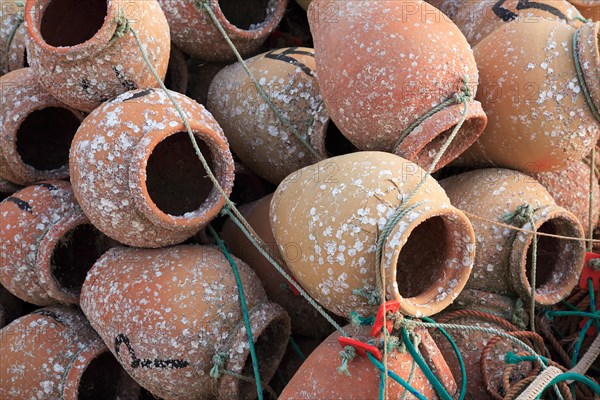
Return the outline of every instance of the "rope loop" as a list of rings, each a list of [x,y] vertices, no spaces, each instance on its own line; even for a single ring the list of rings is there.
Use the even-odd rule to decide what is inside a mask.
[[[512,212],[505,213],[502,218],[506,223],[512,223],[518,226],[522,226],[529,221],[530,217],[533,213],[535,211],[531,205],[527,203],[524,203],[516,208],[516,210]],[[532,225],[532,229],[534,228]]]
[[[348,369],[348,365],[356,356],[356,351],[354,347],[350,346],[345,346],[339,353],[342,359],[340,367],[336,368],[339,374],[344,374],[347,376],[351,376],[351,375]]]
[[[219,379],[221,376],[224,369],[225,363],[228,358],[228,353],[224,352],[219,352],[221,353],[216,353],[212,358],[213,366],[210,371],[210,377],[214,378],[215,379]]]

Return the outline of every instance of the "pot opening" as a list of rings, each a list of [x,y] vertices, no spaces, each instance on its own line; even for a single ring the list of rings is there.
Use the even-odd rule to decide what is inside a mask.
[[[67,109],[56,107],[49,107],[41,110],[35,110],[26,117],[18,128],[16,144],[18,154],[23,162],[37,170],[46,171],[58,169],[69,164],[69,151],[72,140],[81,122],[77,116]]]
[[[110,247],[109,239],[101,233],[91,224],[79,225],[68,231],[60,238],[53,251],[51,261],[52,275],[62,289],[68,292],[79,294],[87,273],[93,265]]]
[[[108,0],[88,0],[83,4],[77,0],[51,0],[43,12],[41,19],[40,29],[40,33],[44,41],[49,45],[55,47],[68,47],[77,45],[85,42],[92,38],[100,30],[103,25],[108,12]]]
[[[127,379],[121,366],[117,360],[108,351],[100,355],[91,361],[83,373],[78,386],[78,400],[107,400],[120,399]]]
[[[254,30],[258,29],[268,20],[275,10],[277,0],[218,0],[219,6],[223,14],[229,23],[240,29],[247,30]]]
[[[327,153],[329,157],[344,155],[358,151],[358,150],[342,133],[332,120],[328,121],[325,136],[325,148]]]
[[[162,212],[175,216],[180,216],[198,210],[208,198],[213,188],[213,184],[207,176],[203,166],[195,152],[187,132],[177,132],[157,144],[148,160],[146,170],[146,186],[151,199]],[[196,142],[212,171],[216,173],[212,156],[207,144],[196,137]]]
[[[273,376],[280,362],[284,351],[287,346],[288,336],[282,333],[287,331],[285,318],[280,317],[273,320],[262,332],[258,338],[254,337],[255,341],[254,345],[255,347],[261,380],[265,383],[269,382]],[[250,400],[256,398],[256,387],[254,382],[239,381],[239,392],[240,400]],[[248,349],[247,351],[247,357],[241,374],[248,377],[254,378],[252,358]]]
[[[448,232],[442,217],[437,216],[426,220],[417,226],[410,234],[407,241],[402,248],[397,262],[396,279],[399,294],[404,298],[411,298],[419,296],[432,289],[432,287],[446,269],[444,264],[446,259]]]

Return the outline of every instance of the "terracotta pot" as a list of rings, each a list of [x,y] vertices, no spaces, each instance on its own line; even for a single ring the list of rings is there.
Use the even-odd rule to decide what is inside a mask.
[[[534,227],[537,232],[579,238],[583,237],[583,228],[575,215],[556,204],[546,189],[533,178],[515,171],[494,168],[472,171],[445,179],[440,182],[455,207],[466,212],[470,218],[477,238],[477,250],[473,272],[466,287],[514,297],[530,298],[531,251],[533,234],[512,230],[478,218],[478,217],[528,230],[533,229],[528,218],[507,220],[510,214],[518,211],[519,207],[528,204],[533,208]],[[535,302],[544,305],[554,304],[566,297],[578,281],[585,253],[584,242],[539,236],[538,241]]]
[[[535,179],[547,189],[558,205],[572,212],[578,219],[581,223],[586,237],[589,237],[590,231],[589,227],[590,183],[590,170],[589,161],[578,161],[561,170],[556,172],[547,172],[531,174]],[[600,213],[600,188],[597,178],[595,178],[591,189],[592,197],[592,229],[594,228],[598,220]]]
[[[131,21],[131,25],[137,32],[150,61],[161,78],[165,78],[170,52],[170,40],[168,24],[156,0],[93,0],[84,7],[72,0],[26,0],[25,16],[28,36],[27,47],[29,63],[39,76],[40,83],[58,99],[79,110],[90,112],[104,102],[126,91],[156,87],[157,83],[145,61],[133,34],[127,31],[120,39],[115,33],[123,28],[116,22],[122,15]]]
[[[428,167],[461,117],[464,104],[453,104],[440,110],[416,126],[404,140],[400,140],[403,132],[438,105],[461,91],[464,77],[469,79],[469,87],[473,94],[477,92],[478,73],[472,51],[459,29],[432,6],[420,0],[407,1],[393,0],[382,2],[370,2],[314,0],[309,9],[309,20],[314,40],[320,88],[329,115],[344,135],[360,150],[376,150],[392,152],[414,162],[424,168]],[[440,168],[455,158],[474,142],[484,129],[487,119],[479,103],[470,100],[466,121],[458,134],[436,167]]]
[[[0,43],[3,43],[0,47],[0,76],[14,70],[25,67],[27,63],[25,47],[26,33],[26,28],[23,22],[24,8],[22,4],[17,0],[2,0],[0,12]]]
[[[287,0],[272,0],[268,2],[260,0],[228,1],[210,0],[207,2],[215,14],[217,19],[242,57],[247,57],[257,51],[281,20],[287,5]],[[183,2],[179,0],[158,0],[167,17],[173,38],[173,42],[183,51],[193,57],[208,61],[235,61],[235,56],[220,32],[205,9],[198,5],[199,2]]]
[[[166,87],[170,90],[185,94],[187,90],[189,79],[187,59],[187,56],[173,45],[171,45],[171,49],[168,67],[164,82]]]
[[[278,368],[278,372],[268,385],[277,393],[281,393],[287,384],[299,369],[306,359],[321,343],[323,339],[318,340],[312,338],[296,337],[294,339],[302,354],[302,356],[292,348],[291,344],[289,344]]]
[[[400,312],[414,316],[432,315],[442,310],[453,302],[464,286],[470,274],[475,254],[475,237],[470,223],[463,213],[451,206],[448,198],[433,178],[429,177],[415,196],[403,206],[413,207],[393,228],[383,246],[381,264],[376,266],[376,245],[380,233],[405,196],[412,192],[425,172],[416,165],[393,154],[376,152],[360,152],[326,160],[293,173],[280,184],[271,202],[271,223],[275,239],[290,270],[310,295],[328,310],[338,315],[348,317],[352,310],[363,316],[375,315],[379,306],[370,303],[364,294],[376,292],[376,267],[385,272],[388,300],[400,301]]]
[[[475,49],[483,90],[477,95],[488,115],[489,122],[485,131],[475,144],[461,158],[460,162],[473,166],[490,165],[525,171],[555,171],[563,168],[587,155],[598,138],[600,124],[593,116],[585,99],[576,73],[572,45],[575,29],[561,21],[541,18],[538,22],[514,21],[504,25],[481,41]],[[600,63],[597,40],[600,24],[586,24],[579,29],[578,56],[584,71],[585,81],[596,108],[600,107],[600,81],[597,76]]]
[[[38,82],[34,71],[29,67],[8,73],[0,78],[1,95],[0,120],[0,177],[17,184],[25,185],[47,179],[58,179],[69,178],[68,161],[70,144],[83,118],[83,114],[67,106],[46,91]]]
[[[379,371],[366,357],[358,356],[348,364],[348,369],[352,376],[341,374],[336,371],[341,361],[339,354],[342,348],[338,342],[339,332],[335,332],[331,335],[311,354],[291,380],[280,396],[279,400],[320,399],[330,399],[359,400],[376,398],[379,391]],[[418,348],[424,358],[451,395],[456,395],[457,386],[448,367],[433,340],[425,329],[418,328],[414,331],[419,335],[421,342]],[[408,352],[391,351],[388,354],[387,367],[408,382],[413,359]],[[420,369],[416,366],[411,386],[428,399],[438,399],[434,390]],[[365,342],[370,339],[370,327],[358,327],[348,326],[344,328],[352,338]],[[390,378],[388,382],[388,395],[390,399],[398,399],[404,391],[403,387]],[[409,393],[408,398],[412,397]]]
[[[502,376],[507,366],[504,360],[507,353],[512,352],[516,354],[523,352],[523,348],[504,339],[500,340],[493,334],[464,330],[453,330],[448,332],[456,343],[461,353],[467,373],[467,387],[466,398],[476,400],[487,400],[491,398],[489,390],[495,393],[505,393],[508,388],[503,387]],[[459,298],[453,306],[453,311],[444,311],[435,317],[436,322],[474,326],[494,329],[504,332],[511,332],[525,330],[509,322],[518,309],[515,301],[507,297],[481,291],[465,289]],[[432,330],[432,335],[439,349],[453,374],[460,383],[460,368],[456,354],[447,339],[436,330]],[[511,383],[515,383],[531,373],[532,365],[526,361],[516,365],[511,373]],[[519,339],[526,339],[522,335]]]
[[[219,353],[226,353],[225,369],[250,377],[254,375],[234,275],[224,255],[212,246],[179,246],[163,249],[136,249],[124,248],[112,249],[99,260],[89,274],[83,288],[81,306],[88,319],[131,376],[152,393],[166,399],[200,399],[217,397],[221,399],[254,399],[256,395],[254,383],[240,381],[226,374],[217,379],[208,376],[213,364],[212,357]],[[282,308],[268,301],[257,277],[246,264],[235,258],[241,276],[262,377],[267,383],[273,375],[284,353],[290,332],[289,318]]]
[[[15,319],[27,313],[27,311],[32,307],[13,295],[0,284],[0,329],[6,325],[11,322]]]
[[[66,400],[95,399],[117,400],[122,399],[138,399],[141,388],[129,377],[112,356],[100,338],[93,330],[78,309],[61,306],[44,308],[18,319],[0,331],[0,347],[2,358],[0,365],[0,398],[8,400],[37,399],[46,400],[62,399]]]
[[[600,1],[596,0],[570,0],[570,3],[574,4],[584,17],[588,19],[592,19],[594,21],[600,20]]]
[[[578,10],[571,4],[565,0],[552,0],[530,1],[506,0],[502,1],[494,0],[471,1],[465,0],[428,0],[427,2],[438,8],[456,24],[472,46],[474,46],[491,33],[506,23],[516,19],[521,18],[531,24],[535,23],[541,18],[552,18],[565,21],[576,28],[582,25],[581,16]]]
[[[0,247],[2,254],[0,261],[0,281],[11,293],[25,301],[38,305],[50,305],[58,302],[78,303],[80,290],[87,272],[100,255],[111,246],[111,242],[92,226],[77,204],[69,183],[61,181],[48,181],[25,188],[4,200],[0,205],[0,214],[3,222],[0,226]]]
[[[125,244],[140,247],[160,247],[181,242],[195,234],[216,216],[224,204],[223,198],[213,186],[196,154],[181,119],[164,92],[159,89],[127,92],[98,108],[85,119],[77,133],[72,145],[70,162],[72,180],[76,196],[84,211],[95,226],[109,236]],[[225,192],[229,194],[233,185],[233,159],[221,129],[210,113],[192,100],[175,92],[170,93],[184,111],[200,149]]]
[[[255,270],[269,298],[283,307],[290,316],[293,334],[321,339],[332,333],[333,327],[299,294],[294,291],[287,281],[253,245],[232,221],[228,220],[225,224],[221,235],[232,252]],[[281,254],[278,249],[269,222],[269,209],[273,195],[271,194],[255,202],[239,208],[240,210],[258,235],[269,245],[272,255],[281,260]],[[298,254],[299,248],[291,245],[284,249],[291,257]],[[283,265],[287,273],[292,274],[287,266]]]
[[[340,133],[335,138],[335,130],[328,130],[330,120],[324,107],[315,73],[315,61],[313,49],[301,47],[293,47],[270,51],[245,61],[248,67],[280,113],[308,143],[317,154],[313,155],[271,109],[239,63],[226,67],[216,75],[209,90],[207,107],[215,117],[222,127],[231,144],[232,149],[242,162],[260,176],[276,184],[280,182],[291,173],[305,166],[310,165],[326,157],[328,152],[335,152],[335,147],[342,147],[347,140]]]

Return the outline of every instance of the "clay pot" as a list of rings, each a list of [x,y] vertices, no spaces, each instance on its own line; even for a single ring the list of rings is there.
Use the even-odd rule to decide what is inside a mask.
[[[84,120],[73,141],[70,157],[71,175],[76,197],[92,223],[107,235],[127,245],[142,247],[160,247],[181,242],[194,235],[216,216],[224,204],[224,200],[213,186],[196,154],[180,117],[165,93],[158,88],[125,93],[99,107]],[[181,94],[169,92],[185,113],[196,138],[196,142],[222,187],[229,196],[233,184],[233,160],[226,140],[219,125],[203,107]]]
[[[412,208],[392,229],[383,246],[381,264],[376,266],[376,247],[379,234],[405,197],[412,192],[425,172],[416,165],[393,154],[376,152],[360,152],[329,159],[291,174],[278,187],[271,204],[271,225],[278,246],[287,265],[304,289],[325,308],[338,315],[348,317],[352,310],[363,316],[376,315],[379,304],[366,298],[365,294],[379,293],[376,283],[376,267],[385,272],[387,299],[399,301],[401,313],[415,316],[432,315],[442,310],[453,302],[464,286],[470,274],[475,254],[475,237],[470,223],[464,214],[451,206],[448,198],[433,178],[429,177],[415,196],[403,206]]]
[[[575,29],[561,21],[541,18],[535,24],[525,21],[514,21],[504,25],[481,41],[475,49],[475,55],[480,69],[482,90],[478,97],[488,114],[489,122],[485,131],[475,144],[462,156],[460,162],[472,166],[491,165],[525,171],[555,171],[563,168],[587,155],[598,138],[600,124],[593,116],[585,99],[576,73],[572,45]],[[600,107],[600,81],[597,76],[600,63],[597,40],[600,24],[587,24],[578,29],[578,56],[582,66],[586,83],[596,108]]]
[[[14,70],[25,67],[27,63],[25,47],[26,33],[26,28],[23,22],[24,10],[22,3],[17,0],[2,0],[0,10],[0,44],[0,76]]]
[[[156,0],[92,0],[84,7],[72,0],[27,0],[25,14],[28,37],[27,48],[29,63],[39,76],[40,83],[58,99],[79,110],[90,112],[104,102],[126,91],[156,87],[157,83],[144,59],[132,32],[126,32],[119,38],[117,32],[123,31],[124,26],[117,23],[118,18],[125,17],[131,21],[131,25],[137,32],[148,58],[162,80],[167,70],[170,50],[170,40],[168,24]]]
[[[423,121],[401,141],[402,133],[436,106],[460,92],[465,78],[469,80],[469,87],[474,95],[477,90],[478,74],[471,48],[457,27],[432,6],[420,0],[409,1],[393,0],[381,2],[370,2],[314,0],[309,9],[309,21],[314,40],[320,89],[329,115],[344,135],[360,150],[376,150],[393,152],[427,169],[460,118],[465,105],[452,103]],[[479,103],[470,100],[466,120],[460,131],[436,167],[440,168],[455,158],[474,142],[484,129],[487,119]]]
[[[300,294],[295,292],[287,281],[255,247],[232,221],[228,220],[225,224],[222,233],[223,239],[233,253],[255,270],[269,298],[283,307],[290,316],[293,334],[322,339],[331,333],[333,328]],[[242,207],[239,209],[258,235],[269,245],[272,255],[281,260],[281,254],[278,249],[269,222],[269,209],[273,195],[271,194],[255,202]],[[299,253],[299,249],[292,244],[283,250],[292,258]],[[282,265],[288,274],[292,274],[286,265]]]
[[[168,67],[164,82],[166,87],[170,90],[185,94],[188,86],[189,77],[188,70],[187,59],[186,55],[174,46],[171,44],[171,49]]]
[[[286,8],[287,0],[272,0],[268,2],[261,0],[241,0],[237,1],[209,0],[208,3],[215,14],[217,19],[242,57],[250,56],[263,44],[269,35],[277,26],[281,20]],[[232,61],[236,58],[229,46],[205,9],[196,2],[185,2],[178,0],[158,0],[167,18],[171,31],[173,42],[183,51],[193,57],[208,61]]]
[[[0,118],[0,177],[17,184],[25,185],[48,179],[62,179],[69,177],[68,164],[69,149],[73,137],[83,119],[83,114],[67,106],[46,91],[38,82],[34,71],[29,67],[8,73],[0,78],[1,97]]]
[[[529,300],[531,293],[530,278],[533,234],[517,231],[482,220],[478,217],[528,230],[534,229],[538,232],[578,238],[583,237],[583,228],[575,215],[556,204],[546,189],[533,178],[515,171],[494,168],[468,172],[445,179],[440,182],[454,206],[466,212],[470,218],[477,238],[477,249],[473,272],[466,287]],[[539,304],[548,305],[555,304],[569,294],[577,282],[583,263],[585,247],[583,242],[538,236],[535,302]],[[532,206],[535,227],[531,227],[528,217],[507,219],[523,205]]]
[[[69,183],[61,181],[48,181],[25,188],[0,202],[0,215],[3,222],[0,226],[0,247],[2,254],[0,261],[0,282],[12,293],[23,300],[40,306],[53,304],[58,302],[71,303],[78,303],[80,290],[87,272],[100,255],[110,247],[110,241],[92,226],[77,204]]]
[[[0,397],[7,400],[36,399],[45,400],[62,399],[66,400],[99,399],[113,400],[124,399],[137,399],[141,388],[129,377],[112,356],[102,341],[89,325],[82,313],[74,308],[61,306],[44,308],[18,319],[0,331],[0,351],[2,355],[0,366]]]
[[[596,0],[570,0],[570,3],[574,4],[584,17],[591,20],[596,21],[600,20],[600,1]]]
[[[338,342],[339,332],[335,332],[326,339],[305,361],[286,387],[279,398],[280,400],[319,399],[330,399],[359,400],[376,398],[379,391],[380,371],[365,357],[357,356],[347,365],[351,376],[341,374],[336,371],[341,361],[339,354],[342,348]],[[429,366],[435,371],[438,378],[451,395],[456,395],[457,387],[452,375],[439,350],[426,330],[418,327],[415,332],[420,336],[421,342],[418,348]],[[388,353],[387,366],[392,371],[408,382],[413,360],[409,353],[394,350]],[[427,399],[438,399],[436,393],[420,369],[416,368],[410,385]],[[367,342],[370,338],[370,327],[358,327],[348,326],[344,328],[353,339]],[[404,391],[403,387],[390,378],[388,382],[388,389],[387,393],[390,399],[398,399]],[[409,393],[408,398],[412,397]]]
[[[295,337],[294,339],[301,353],[301,355],[291,347],[291,339],[289,344],[278,368],[278,372],[268,385],[277,393],[281,393],[287,384],[299,369],[306,359],[322,342],[323,338],[319,340],[311,338]]]
[[[315,61],[313,48],[293,47],[270,51],[250,59],[245,62],[278,111],[308,143],[317,154],[312,153],[277,116],[268,105],[239,62],[220,71],[214,79],[209,90],[207,107],[219,122],[231,144],[232,149],[242,162],[260,176],[273,183],[277,184],[292,172],[327,157],[328,147],[342,147],[347,140],[338,132],[337,138],[334,130],[328,130],[330,120],[324,107],[315,73]]]
[[[467,390],[465,398],[476,400],[487,400],[492,398],[489,392],[498,393],[505,393],[508,388],[503,387],[502,376],[506,368],[505,355],[509,352],[517,354],[525,350],[521,347],[493,334],[464,330],[453,330],[448,332],[458,347],[464,362],[467,374]],[[434,318],[438,323],[449,323],[495,329],[504,332],[524,331],[509,321],[518,311],[518,307],[513,299],[482,291],[465,289],[450,310],[444,311]],[[460,367],[456,354],[447,339],[438,330],[432,330],[432,335],[443,357],[453,374],[460,383]],[[527,362],[521,362],[512,369],[510,382],[515,383],[531,373],[532,365]],[[525,339],[524,335],[518,338]]]
[[[590,170],[589,161],[577,161],[563,169],[556,172],[533,173],[532,175],[541,185],[545,187],[559,206],[563,207],[573,213],[581,223],[586,237],[590,235],[589,215],[590,195]],[[600,213],[600,188],[597,178],[595,178],[591,189],[592,195],[592,229],[594,228],[598,220]]]
[[[98,261],[88,275],[82,293],[81,307],[91,323],[130,375],[143,386],[157,396],[167,399],[201,399],[217,397],[221,399],[252,399],[256,396],[255,383],[240,381],[226,374],[217,379],[208,376],[213,364],[212,357],[220,353],[226,353],[224,369],[253,378],[252,365],[234,275],[228,262],[222,253],[213,247],[188,245],[161,249],[141,249],[119,248],[110,250]],[[285,351],[290,331],[289,318],[281,307],[268,301],[257,277],[246,264],[234,258],[241,276],[260,367],[261,378],[267,383],[273,375]]]
[[[520,18],[533,25],[541,18],[551,18],[565,21],[575,28],[582,26],[582,18],[578,10],[571,4],[565,0],[545,0],[537,1],[507,0],[503,1],[493,0],[472,1],[464,0],[428,0],[427,2],[438,8],[457,25],[470,44],[474,46],[491,33],[506,23]]]

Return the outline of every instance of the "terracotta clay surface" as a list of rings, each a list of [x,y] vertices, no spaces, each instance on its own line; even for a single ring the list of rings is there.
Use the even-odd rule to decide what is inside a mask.
[[[481,41],[474,50],[480,72],[482,90],[478,93],[478,97],[487,113],[489,120],[485,131],[474,145],[461,156],[460,162],[472,166],[498,166],[524,171],[549,171],[562,169],[587,155],[598,139],[600,124],[594,117],[586,100],[576,73],[572,42],[576,29],[559,20],[541,18],[538,22],[514,21],[504,25]],[[579,28],[577,56],[581,62],[584,80],[596,108],[600,107],[600,82],[598,75],[600,60],[597,41],[600,24],[588,23]]]
[[[13,322],[0,331],[0,352],[2,359],[0,366],[0,398],[7,400],[16,400],[31,399],[50,400],[61,399],[65,400],[98,399],[110,400],[129,399],[135,400],[139,397],[140,387],[129,377],[112,356],[100,338],[94,331],[78,309],[62,306],[56,306],[38,310]]]
[[[21,0],[1,0],[0,5],[0,76],[10,71],[25,67],[27,62],[26,57],[25,45],[26,35],[26,28],[23,22],[24,14],[24,7]]]
[[[583,237],[583,228],[575,215],[556,204],[546,189],[533,178],[512,170],[492,168],[468,172],[445,179],[440,182],[454,206],[466,212],[472,222],[477,240],[477,248],[473,272],[466,287],[526,299],[530,298],[531,258],[533,233],[512,230],[494,223],[508,224],[526,230],[534,229],[538,232],[577,238]],[[539,236],[537,256],[536,302],[545,305],[555,304],[569,294],[576,283],[583,265],[585,250],[583,242],[575,240],[566,240]],[[532,226],[527,215],[514,217],[520,206],[528,205],[532,208],[534,225]],[[482,220],[476,217],[482,217],[492,222]]]
[[[257,50],[281,21],[287,5],[287,0],[207,0],[217,19],[242,57],[247,57]],[[158,0],[168,19],[173,41],[182,51],[194,57],[208,61],[235,61],[235,56],[220,32],[205,9],[199,5],[203,2],[193,1],[167,0]]]
[[[400,311],[406,314],[422,316],[435,314],[451,304],[464,286],[470,274],[475,254],[475,238],[470,222],[462,213],[450,205],[449,199],[433,178],[429,177],[411,200],[402,205],[409,209],[396,224],[383,244],[381,265],[376,265],[376,246],[379,235],[395,211],[414,189],[425,172],[416,165],[393,154],[377,152],[360,152],[329,159],[291,174],[278,187],[271,204],[271,223],[275,239],[290,270],[311,296],[331,312],[347,318],[352,310],[362,315],[375,315],[377,308],[369,298],[371,293],[378,292],[376,285],[376,267],[384,271],[388,299],[401,301]],[[286,251],[292,246],[299,251]]]
[[[208,178],[179,115],[165,93],[157,88],[128,92],[102,105],[87,117],[76,134],[71,150],[71,176],[76,196],[86,214],[95,226],[109,236],[127,245],[142,247],[160,247],[181,242],[194,235],[217,215],[225,201]],[[234,176],[232,155],[221,129],[210,113],[194,101],[176,92],[170,92],[183,111],[195,135],[197,145],[226,193],[230,195]]]
[[[243,400],[256,398],[255,385],[224,374],[217,380],[209,375],[213,365],[213,356],[220,353],[225,357],[224,369],[253,378],[247,337],[242,319],[242,310],[233,272],[225,256],[214,247],[188,245],[161,249],[140,249],[120,248],[111,250],[100,259],[89,273],[83,288],[81,307],[91,323],[129,374],[144,387],[160,398],[185,400],[214,398]],[[267,383],[273,375],[285,351],[290,331],[289,318],[282,308],[268,301],[258,278],[246,264],[234,258],[240,273],[259,362],[261,376]]]
[[[31,184],[46,179],[58,179],[69,178],[68,161],[70,144],[83,118],[83,114],[62,103],[44,89],[38,82],[38,78],[32,68],[23,68],[9,73],[0,77],[0,153],[0,178],[19,185]]]
[[[460,0],[428,0],[427,2],[438,8],[456,24],[472,46],[474,46],[491,33],[506,23],[519,18],[533,24],[541,18],[552,18],[567,22],[576,28],[582,25],[580,12],[566,0],[541,0],[533,1],[511,0],[482,0],[478,1]]]
[[[78,206],[69,183],[61,181],[47,181],[36,185],[27,187],[0,202],[0,246],[2,257],[0,257],[0,281],[11,293],[25,301],[38,305],[48,305],[59,302],[75,303],[79,302],[79,293],[87,272],[102,253],[110,247],[108,239],[94,228]]]
[[[600,1],[596,0],[570,0],[570,3],[574,4],[584,17],[596,21],[600,20]]]
[[[269,298],[283,307],[291,318],[292,332],[297,335],[322,339],[330,333],[333,328],[317,311],[313,306],[298,293],[294,291],[287,281],[255,247],[232,221],[228,220],[225,224],[222,233],[223,240],[227,243],[229,249],[237,256],[255,270]],[[262,240],[269,245],[273,256],[281,259],[281,254],[274,239],[269,220],[269,209],[273,195],[271,194],[253,203],[240,207],[241,212]],[[292,244],[283,250],[292,256],[299,254],[299,248]],[[289,268],[284,264],[287,273],[291,275]]]
[[[473,94],[477,93],[478,73],[471,48],[458,28],[431,5],[422,1],[381,1],[377,2],[314,0],[309,7],[309,21],[314,40],[317,68],[321,92],[329,115],[344,135],[359,149],[393,152],[425,168],[429,166],[454,127],[460,120],[465,105],[453,103],[420,122],[404,139],[400,140],[404,131],[442,102],[461,92],[464,78],[469,80],[469,87]],[[470,100],[465,123],[436,168],[440,168],[455,158],[474,142],[484,129],[487,119],[479,103]]]
[[[138,34],[150,62],[163,80],[167,71],[170,49],[170,36],[167,21],[156,0],[91,0],[84,8],[69,0],[27,0],[25,13],[28,37],[27,50],[29,64],[36,71],[43,86],[57,98],[75,108],[83,111],[90,112],[104,102],[126,91],[156,87],[157,83],[145,61],[133,34],[124,30],[124,26],[116,21],[120,18],[126,18]]]
[[[365,357],[357,355],[347,366],[351,376],[336,372],[340,362],[339,352],[343,349],[338,342],[339,332],[335,332],[331,335],[310,355],[287,385],[279,398],[281,400],[293,400],[334,399],[355,400],[370,399],[379,392],[379,370]],[[419,350],[430,367],[450,394],[456,396],[457,388],[456,383],[447,365],[435,344],[426,330],[417,328],[415,332],[420,338]],[[388,355],[387,365],[389,369],[398,375],[404,380],[408,382],[413,360],[408,352],[390,351]],[[419,368],[417,366],[411,381],[411,386],[428,399],[438,399],[436,393]],[[366,342],[371,339],[370,334],[370,327],[361,327],[347,326],[343,327],[353,339]],[[390,399],[398,399],[405,390],[402,386],[390,378],[388,382],[388,389],[387,393]],[[408,393],[406,398],[415,398]]]

